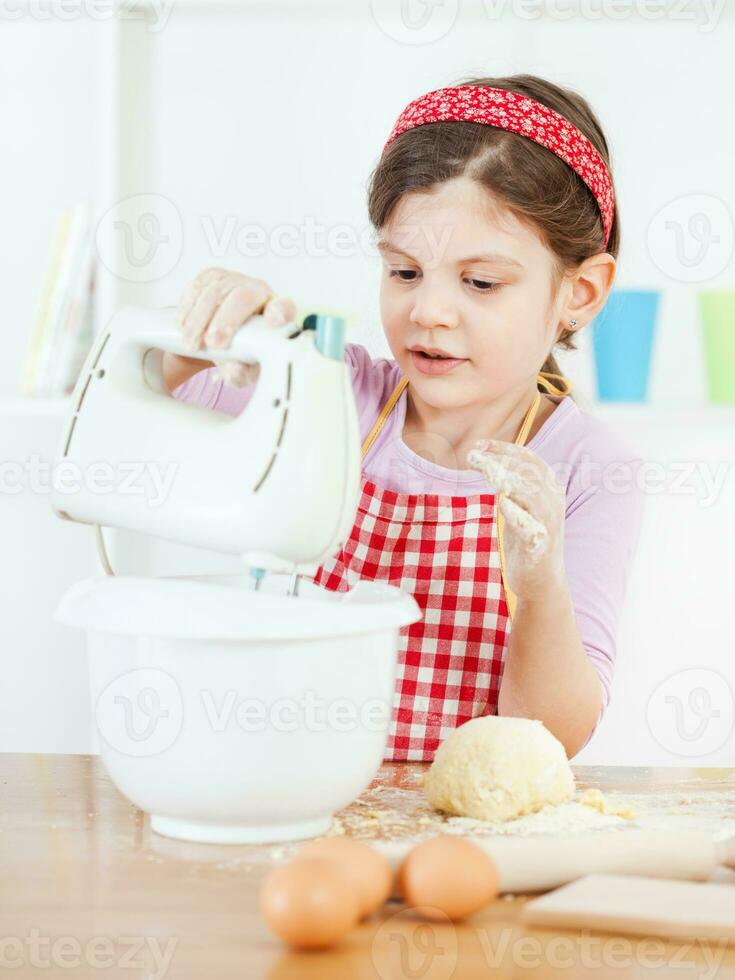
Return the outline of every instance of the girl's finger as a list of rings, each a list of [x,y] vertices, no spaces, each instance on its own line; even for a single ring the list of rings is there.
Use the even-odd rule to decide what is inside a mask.
[[[518,460],[505,453],[495,454],[471,449],[467,456],[467,461],[471,467],[480,471],[497,489],[513,496],[523,505],[530,505],[534,498],[537,500],[544,483],[543,474],[536,466],[529,466],[525,463],[519,464]]]
[[[295,319],[297,314],[297,309],[295,301],[289,297],[278,296],[270,299],[264,308],[263,315],[269,324],[275,326],[285,324]]]
[[[560,485],[551,469],[535,455],[522,458],[517,454],[485,452],[472,449],[466,458],[471,467],[479,471],[500,491],[509,494],[517,503],[536,515],[542,521],[549,519],[552,512],[552,501],[565,497],[565,489]]]
[[[527,461],[529,466],[539,466],[544,465],[539,456],[526,446],[523,446],[499,440],[487,439],[483,439],[478,441],[474,444],[473,449],[477,449],[482,452],[486,452],[495,455],[505,454],[517,461]]]
[[[496,485],[499,490],[506,490],[512,492],[520,487],[521,481],[518,474],[510,468],[508,457],[493,454],[478,450],[471,450],[467,456],[467,461],[473,469],[477,469],[488,477]]]
[[[485,459],[495,459],[501,461],[506,469],[526,476],[530,483],[542,484],[548,477],[549,470],[545,462],[535,453],[526,447],[497,440],[484,439],[476,442],[470,453],[480,454],[476,458]]]
[[[547,493],[540,492],[541,488],[533,483],[529,484],[517,474],[504,468],[491,460],[478,467],[490,484],[501,494],[513,504],[522,509],[540,523],[546,526],[555,526],[554,507]]]
[[[260,279],[249,279],[230,291],[215,313],[204,336],[205,343],[211,346],[228,346],[237,330],[253,315],[263,308],[272,295],[271,289],[265,281]]]
[[[187,318],[194,306],[203,288],[211,283],[222,279],[228,274],[225,269],[210,267],[200,272],[184,289],[177,312],[177,319],[179,326],[183,328]]]
[[[549,539],[549,534],[546,526],[527,511],[505,496],[500,496],[499,505],[505,518],[524,543],[526,553],[531,557],[538,557],[547,550]]]
[[[193,307],[188,314],[183,324],[184,342],[193,350],[200,349],[203,337],[213,316],[229,291],[235,287],[227,277],[220,280],[211,281],[202,287]]]

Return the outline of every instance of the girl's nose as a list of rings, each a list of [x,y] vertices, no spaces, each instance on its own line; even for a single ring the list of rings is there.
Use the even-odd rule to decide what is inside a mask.
[[[452,328],[457,326],[458,322],[457,311],[441,292],[435,289],[428,289],[423,287],[414,293],[414,301],[409,320],[418,326],[429,329],[442,326]]]

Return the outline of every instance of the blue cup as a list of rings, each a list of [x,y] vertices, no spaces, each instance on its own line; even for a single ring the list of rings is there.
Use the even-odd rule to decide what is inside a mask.
[[[612,290],[605,306],[592,323],[594,353],[596,372],[598,401],[647,402],[652,349],[660,292],[651,290]]]

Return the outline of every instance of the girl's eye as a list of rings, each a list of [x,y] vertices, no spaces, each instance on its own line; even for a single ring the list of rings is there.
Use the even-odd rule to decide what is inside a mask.
[[[480,292],[484,292],[488,293],[493,292],[499,289],[501,285],[500,283],[491,282],[470,278],[467,281],[473,284],[473,288]],[[414,277],[418,274],[413,270],[394,269],[390,271],[390,277],[397,277],[399,281],[407,283],[416,281],[414,278],[402,278],[405,276]]]

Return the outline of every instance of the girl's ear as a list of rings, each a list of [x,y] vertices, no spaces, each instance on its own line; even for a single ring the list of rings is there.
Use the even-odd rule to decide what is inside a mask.
[[[616,272],[616,259],[606,251],[586,259],[571,278],[571,293],[569,301],[563,311],[564,320],[561,325],[564,329],[574,329],[578,331],[591,322],[604,306],[614,283]],[[570,320],[576,320],[575,328],[570,327]]]

